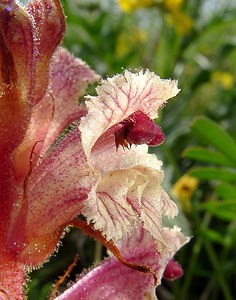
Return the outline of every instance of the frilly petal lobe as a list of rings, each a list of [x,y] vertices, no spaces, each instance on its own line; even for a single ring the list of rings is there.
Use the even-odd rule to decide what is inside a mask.
[[[96,97],[90,97],[86,103],[88,110],[88,114],[81,121],[80,129],[82,134],[82,142],[87,156],[89,156],[92,148],[99,137],[110,128],[114,125],[119,123],[123,120],[127,118],[136,111],[141,111],[152,119],[157,118],[157,109],[165,103],[169,98],[173,97],[178,93],[177,82],[169,80],[163,80],[152,72],[148,71],[141,71],[137,73],[133,73],[126,71],[121,75],[117,75],[102,81],[100,86],[96,88],[98,96]]]

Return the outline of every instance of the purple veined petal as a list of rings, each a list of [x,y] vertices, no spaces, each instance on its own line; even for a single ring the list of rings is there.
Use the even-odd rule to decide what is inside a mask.
[[[111,133],[98,140],[92,151],[90,159],[91,166],[95,169],[100,171],[102,175],[104,175],[111,171],[119,169],[128,169],[136,166],[140,164],[144,165],[148,167],[153,168],[157,170],[161,170],[162,162],[157,159],[156,155],[152,154],[148,154],[148,145],[133,145],[128,149],[122,149],[122,146],[116,149],[115,144],[115,138],[113,132],[108,131]],[[106,160],[106,164],[102,163]]]
[[[81,118],[80,127],[82,144],[89,163],[92,168],[101,174],[101,180],[91,192],[82,211],[89,222],[93,223],[95,230],[101,230],[108,240],[117,241],[130,233],[130,229],[140,220],[144,221],[144,226],[165,248],[166,245],[162,237],[162,217],[165,215],[174,217],[177,213],[177,207],[168,197],[161,196],[162,190],[161,185],[164,173],[160,170],[160,163],[157,158],[148,154],[146,145],[139,145],[122,150],[117,149],[115,133],[122,128],[122,124],[129,121],[136,114],[141,114],[141,120],[145,120],[152,128],[153,122],[150,118],[157,116],[157,109],[166,102],[168,98],[172,97],[178,93],[177,82],[169,80],[164,80],[149,71],[136,73],[126,72],[122,75],[118,75],[103,81],[97,89],[98,96],[90,98],[86,103],[88,111],[87,115]],[[143,149],[142,160],[136,159],[141,148]],[[136,120],[133,125],[135,130]],[[148,136],[144,136],[146,142]]]
[[[157,159],[155,155],[147,153],[148,149],[147,145],[133,146],[128,150],[120,148],[116,150],[114,146],[114,136],[112,132],[104,137],[95,146],[91,154],[90,164],[95,170],[99,171],[102,177],[100,182],[93,190],[90,194],[88,199],[84,201],[83,213],[87,218],[88,221],[93,223],[95,228],[101,231],[109,239],[116,241],[128,234],[131,228],[141,219],[144,223],[144,227],[150,231],[160,243],[164,243],[162,236],[162,219],[164,215],[173,218],[178,212],[176,205],[162,189],[163,171],[161,171],[162,162]]]
[[[166,247],[162,234],[162,218],[164,215],[175,216],[178,211],[176,205],[167,197],[163,202],[162,189],[161,185],[163,177],[163,172],[140,164],[130,168],[117,170],[110,172],[100,180],[96,188],[90,194],[88,199],[84,201],[84,205],[82,212],[87,218],[88,222],[94,223],[94,228],[101,231],[106,236],[107,240],[117,241],[130,234],[131,229],[137,224],[139,220],[142,220],[145,227],[159,243]]]
[[[163,211],[164,215],[165,215],[170,218],[174,218],[178,213],[178,208],[176,204],[174,203],[166,192],[166,191],[162,189],[161,196],[163,204]]]
[[[81,116],[85,115],[87,111],[84,105],[79,105],[77,98],[83,94],[88,84],[98,80],[99,77],[85,63],[69,54],[65,49],[60,48],[56,52],[51,63],[51,72],[48,91],[40,102],[33,106],[29,126],[24,139],[20,146],[16,150],[14,155],[15,163],[15,170],[17,178],[21,178],[25,176],[29,170],[30,155],[34,144],[37,143],[34,152],[33,160],[35,161],[38,156],[46,152],[47,150],[61,132],[70,124],[74,121],[80,120]]]
[[[137,111],[140,111],[144,113],[152,119],[158,116],[157,111],[169,98],[173,97],[178,93],[177,82],[169,80],[163,80],[158,76],[148,70],[146,71],[141,71],[137,73],[133,73],[126,71],[121,75],[117,75],[102,81],[100,86],[96,88],[98,96],[96,97],[90,97],[86,103],[88,110],[88,114],[81,121],[80,128],[82,135],[82,141],[85,152],[89,157],[92,148],[100,136],[110,128],[116,124],[121,122]]]
[[[58,145],[54,145],[55,149],[52,149],[51,152],[33,167],[25,185],[24,199],[19,210],[17,206],[12,214],[17,215],[9,233],[8,242],[8,247],[18,255],[18,260],[28,265],[36,266],[43,261],[52,253],[56,246],[64,229],[74,217],[81,213],[83,202],[88,196],[89,192],[96,183],[98,179],[96,174],[90,171],[85,155],[81,146],[80,134],[76,126]],[[17,230],[20,226],[21,230]]]
[[[72,56],[69,52],[62,48],[60,48],[54,55],[51,66],[51,73],[49,85],[50,85],[50,91],[46,96],[48,100],[54,102],[54,115],[47,134],[44,146],[44,152],[52,142],[53,143],[58,134],[70,124],[74,121],[79,121],[81,117],[87,114],[87,110],[85,106],[78,103],[79,97],[83,95],[88,85],[97,81],[100,77],[85,63],[81,60]]]

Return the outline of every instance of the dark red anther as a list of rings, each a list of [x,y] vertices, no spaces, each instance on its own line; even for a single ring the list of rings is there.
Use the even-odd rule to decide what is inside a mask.
[[[123,127],[116,131],[115,136],[115,140],[117,148],[120,145],[128,148],[130,145],[135,144],[137,145],[146,144],[150,146],[158,146],[164,141],[165,137],[159,126],[151,119],[144,113],[139,110],[131,115],[126,119],[119,124]]]
[[[173,260],[170,260],[166,267],[164,272],[163,277],[168,280],[171,281],[175,280],[183,276],[183,270],[181,266],[180,266],[178,262],[172,259]]]

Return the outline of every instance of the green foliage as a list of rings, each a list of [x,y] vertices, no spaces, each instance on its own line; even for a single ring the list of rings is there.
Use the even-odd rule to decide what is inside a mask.
[[[203,209],[207,212],[219,219],[227,221],[236,221],[236,200],[228,200],[220,201],[216,200],[212,200],[205,203],[204,204]]]
[[[199,135],[202,140],[204,140],[211,146],[220,152],[221,152],[221,154],[227,158],[232,162],[235,167],[236,165],[236,144],[232,137],[224,130],[214,122],[206,118],[198,118],[200,119],[196,120],[192,126],[193,132],[198,135]]]
[[[236,181],[236,172],[234,171],[223,169],[216,168],[212,167],[197,167],[195,168],[190,170],[190,175],[197,177],[201,179],[209,180],[212,179],[216,179],[226,181]]]
[[[227,159],[224,155],[220,153],[206,148],[198,147],[190,147],[186,149],[184,153],[184,157],[196,160],[207,163],[218,165],[233,167],[231,166],[233,165],[230,160]]]
[[[185,150],[183,156],[189,159],[193,159],[198,163],[204,163],[204,166],[194,166],[189,170],[189,174],[207,182],[208,191],[202,187],[202,196],[195,205],[193,216],[195,220],[194,228],[196,241],[193,250],[197,248],[197,253],[192,254],[192,261],[194,261],[190,271],[186,270],[187,277],[189,281],[185,280],[185,288],[182,297],[187,295],[190,284],[189,282],[194,278],[196,260],[200,258],[203,252],[207,252],[207,258],[211,262],[213,270],[209,279],[209,285],[212,285],[211,299],[217,299],[222,294],[223,299],[233,299],[233,277],[235,273],[236,260],[234,255],[236,238],[235,230],[236,224],[236,191],[235,187],[236,181],[236,161],[235,157],[236,151],[236,143],[232,137],[218,124],[204,117],[200,117],[193,122],[192,127],[192,131],[200,143],[206,145],[203,147],[190,147]],[[213,294],[213,289],[219,291]],[[227,268],[221,267],[227,265]]]

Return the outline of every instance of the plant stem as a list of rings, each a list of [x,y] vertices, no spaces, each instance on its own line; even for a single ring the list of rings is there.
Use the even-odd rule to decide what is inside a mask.
[[[179,299],[183,299],[184,300],[188,298],[188,293],[189,289],[193,276],[193,275],[197,261],[199,255],[203,245],[203,240],[200,236],[195,243],[193,247],[192,256],[189,265],[188,269],[186,271],[186,275],[184,283]],[[211,220],[211,216],[210,214],[206,214],[200,226],[200,227],[207,228]],[[193,212],[193,214],[197,215],[197,212]]]
[[[213,267],[216,273],[217,279],[220,286],[221,286],[222,292],[224,295],[224,299],[227,300],[233,300],[229,289],[222,272],[221,269],[220,263],[211,244],[206,240],[204,241],[204,245],[205,247],[207,252]]]

